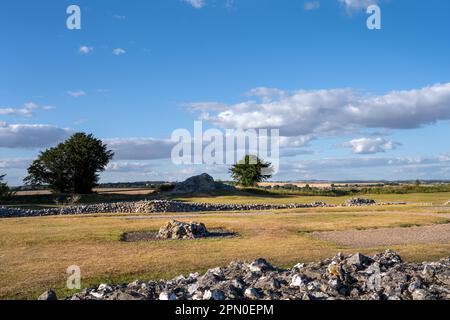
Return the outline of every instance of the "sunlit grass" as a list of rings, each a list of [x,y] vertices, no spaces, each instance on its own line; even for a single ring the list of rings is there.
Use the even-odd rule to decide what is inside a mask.
[[[411,207],[393,207],[345,208],[327,208],[288,210],[256,214],[226,213],[207,213],[194,218],[180,219],[186,221],[199,220],[211,228],[224,228],[239,234],[238,238],[211,239],[188,241],[146,242],[126,243],[119,241],[122,233],[132,231],[155,231],[168,220],[167,214],[155,219],[129,219],[123,215],[107,215],[26,218],[16,219],[0,219],[0,298],[34,298],[40,293],[50,288],[56,289],[60,295],[69,294],[64,288],[67,267],[75,264],[81,267],[84,287],[105,282],[128,282],[137,279],[151,279],[168,278],[227,264],[231,261],[240,259],[249,261],[262,256],[278,266],[290,266],[301,261],[313,261],[334,255],[339,251],[351,253],[357,250],[342,247],[310,237],[309,232],[324,231],[424,225],[448,223],[448,219],[433,214],[412,214],[407,211],[418,211]],[[397,247],[409,260],[416,260],[441,257],[450,254],[450,245],[412,246]],[[361,250],[369,254],[386,248],[373,248]]]

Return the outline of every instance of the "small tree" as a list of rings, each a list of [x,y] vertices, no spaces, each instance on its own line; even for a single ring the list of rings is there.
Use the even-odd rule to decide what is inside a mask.
[[[108,163],[113,157],[114,153],[107,149],[107,145],[100,140],[96,139],[90,134],[81,133],[77,133],[64,142],[55,147],[42,152],[39,156],[28,169],[28,175],[25,179],[25,182],[32,185],[38,185],[47,184],[52,191],[60,193],[83,194],[87,194],[92,193],[92,189],[97,185],[99,178],[98,173],[104,171]]]
[[[6,175],[0,175],[0,201],[11,197],[13,194],[8,186],[6,182],[3,182]]]
[[[273,169],[270,162],[265,162],[257,157],[250,155],[246,155],[243,160],[240,161],[234,165],[230,169],[230,173],[233,179],[240,185],[244,187],[249,187],[256,186],[260,182],[264,181],[272,177]]]

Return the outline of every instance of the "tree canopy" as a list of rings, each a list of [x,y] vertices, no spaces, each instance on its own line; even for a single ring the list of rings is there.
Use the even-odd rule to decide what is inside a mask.
[[[107,165],[114,155],[101,140],[94,138],[92,134],[76,133],[69,138],[69,139],[55,147],[43,151],[28,169],[28,175],[24,180],[27,184],[36,185],[48,185],[52,191],[60,193],[81,194],[89,194],[97,184],[99,179],[99,172],[104,171]]]
[[[264,181],[271,178],[273,170],[271,164],[271,163],[263,161],[263,160],[255,156],[251,155],[246,155],[243,159],[234,165],[230,169],[230,173],[233,179],[240,185],[245,187],[249,187],[256,186],[260,182]]]
[[[10,189],[6,183],[5,181],[4,183],[4,177],[7,175],[0,175],[0,200],[3,200],[10,197],[12,195],[12,191],[11,193]]]

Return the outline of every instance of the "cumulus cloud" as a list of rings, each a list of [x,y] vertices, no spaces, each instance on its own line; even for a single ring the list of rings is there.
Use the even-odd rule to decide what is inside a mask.
[[[396,149],[401,144],[397,142],[380,137],[365,137],[363,138],[355,139],[347,142],[342,146],[346,147],[351,148],[354,153],[359,154],[370,154],[383,153],[387,151]]]
[[[393,91],[383,95],[362,94],[349,88],[321,90],[302,90],[291,93],[281,90],[274,91],[274,89],[266,90],[258,89],[256,99],[244,101],[233,105],[228,105],[220,111],[208,110],[208,106],[220,104],[218,102],[210,103],[197,103],[196,107],[203,110],[202,119],[219,127],[224,128],[254,129],[263,128],[279,128],[281,136],[292,137],[304,137],[315,138],[322,135],[351,132],[367,128],[386,129],[410,129],[417,128],[443,120],[450,120],[450,82],[413,90]]]
[[[114,49],[113,50],[113,54],[116,55],[122,55],[126,53],[126,52],[127,51],[122,48],[116,48]]]
[[[68,137],[71,131],[68,129],[59,128],[54,126],[41,124],[14,124],[10,125],[4,122],[0,122],[0,148],[25,149],[41,148],[50,146],[62,141]]]
[[[84,45],[79,48],[79,53],[83,54],[87,54],[91,53],[94,49],[93,47]]]
[[[86,92],[82,90],[77,90],[79,91],[68,91],[67,94],[75,98],[78,98],[86,95]]]
[[[16,108],[8,107],[4,107],[0,108],[0,115],[10,116],[13,115],[26,117],[30,117],[34,115],[35,111],[38,109],[49,110],[54,108],[50,106],[41,106],[33,102],[27,102],[29,103],[25,103],[23,106]]]
[[[197,9],[203,8],[205,5],[205,1],[203,0],[182,0],[182,2],[188,3],[188,4]]]
[[[115,152],[115,156],[114,159],[119,160],[145,160],[166,159],[170,159],[172,149],[175,143],[169,140],[148,138],[126,138],[122,139],[103,139],[109,148]]]
[[[320,7],[320,2],[318,1],[305,1],[304,4],[304,10],[308,11],[313,10],[319,9]]]

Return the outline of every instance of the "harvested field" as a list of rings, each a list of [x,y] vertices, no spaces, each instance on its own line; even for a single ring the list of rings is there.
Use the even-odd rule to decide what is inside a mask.
[[[335,243],[339,245],[357,248],[366,248],[382,246],[407,245],[412,243],[419,244],[443,244],[450,243],[450,224],[446,224],[429,226],[413,226],[406,224],[399,228],[387,228],[367,230],[348,230],[344,231],[316,232],[311,234],[315,238]]]

